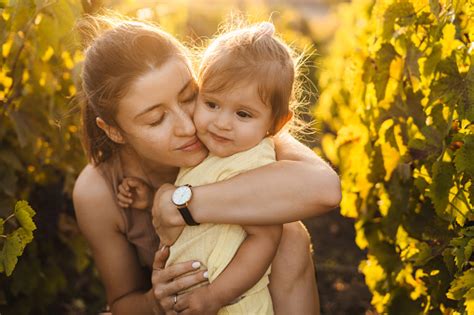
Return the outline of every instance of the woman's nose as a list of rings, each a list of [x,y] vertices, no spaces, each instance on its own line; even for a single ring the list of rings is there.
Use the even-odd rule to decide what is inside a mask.
[[[181,136],[191,136],[195,134],[196,133],[196,129],[194,123],[193,123],[191,114],[186,111],[182,110],[181,110],[177,112],[176,116],[177,118],[175,122],[175,131],[176,135]]]

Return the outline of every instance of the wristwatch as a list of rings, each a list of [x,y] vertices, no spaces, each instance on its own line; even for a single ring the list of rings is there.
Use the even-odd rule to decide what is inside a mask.
[[[177,187],[173,193],[171,198],[173,203],[177,208],[184,220],[186,224],[191,226],[195,226],[200,225],[193,218],[188,208],[188,204],[192,197],[192,192],[191,185],[183,185]]]

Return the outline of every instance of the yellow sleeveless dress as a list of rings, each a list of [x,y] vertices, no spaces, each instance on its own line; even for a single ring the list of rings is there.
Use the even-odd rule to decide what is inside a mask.
[[[177,240],[170,248],[170,256],[167,262],[167,266],[191,260],[199,260],[208,271],[210,283],[214,281],[230,262],[246,237],[246,233],[240,225],[218,224],[201,224],[197,226],[186,226]],[[195,167],[181,169],[175,184],[180,185],[189,184],[193,186],[205,185],[227,179],[246,171],[271,163],[275,161],[275,154],[273,141],[269,138],[265,138],[256,146],[248,150],[225,158],[221,158],[210,154],[202,163]],[[273,314],[273,306],[268,287],[270,267],[264,276],[235,303],[227,306],[219,310],[218,315],[254,314],[258,315]]]

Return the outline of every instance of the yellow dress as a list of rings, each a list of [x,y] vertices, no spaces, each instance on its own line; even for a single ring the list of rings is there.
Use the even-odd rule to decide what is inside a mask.
[[[209,272],[209,281],[213,282],[230,262],[246,237],[246,233],[240,225],[218,224],[201,224],[197,226],[186,226],[177,240],[170,248],[170,255],[166,266],[191,260],[199,260]],[[181,169],[175,184],[180,185],[188,184],[196,186],[212,183],[227,179],[246,171],[271,163],[275,161],[275,154],[273,141],[269,138],[265,138],[256,146],[246,151],[238,153],[228,157],[222,158],[210,154],[202,163],[195,167]],[[272,302],[268,287],[270,267],[264,275],[255,286],[248,290],[238,302],[227,306],[219,310],[218,315],[231,314],[254,314],[258,315],[273,314]]]

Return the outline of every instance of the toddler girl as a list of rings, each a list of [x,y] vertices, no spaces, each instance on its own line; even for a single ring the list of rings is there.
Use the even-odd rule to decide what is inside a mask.
[[[290,102],[293,94],[295,70],[291,49],[275,36],[273,24],[266,22],[235,30],[221,35],[213,41],[204,53],[198,76],[198,82],[200,90],[193,117],[199,139],[209,149],[209,156],[196,167],[181,169],[175,184],[197,186],[224,180],[249,170],[274,162],[275,154],[272,138],[291,118]],[[170,255],[167,266],[194,259],[201,262],[207,267],[210,282],[209,293],[215,296],[220,308],[219,314],[273,314],[272,300],[268,289],[270,266],[279,244],[282,226],[246,226],[222,224],[203,224],[196,226],[186,226],[177,240],[170,248]],[[151,206],[153,191],[144,183],[133,178],[127,178],[120,185],[118,199],[120,205],[125,207],[146,208]],[[229,283],[236,284],[229,290]]]

